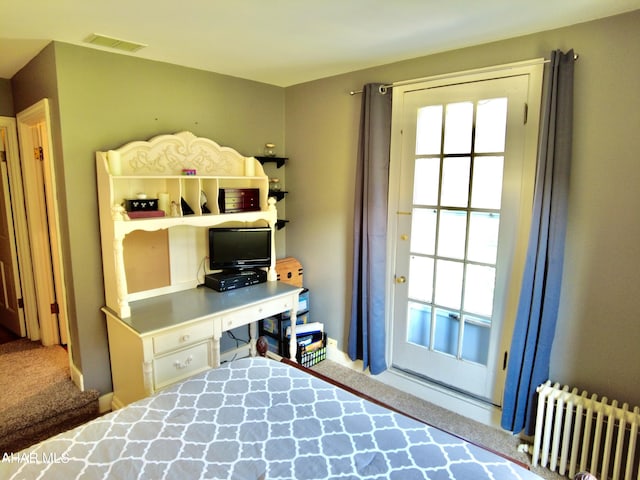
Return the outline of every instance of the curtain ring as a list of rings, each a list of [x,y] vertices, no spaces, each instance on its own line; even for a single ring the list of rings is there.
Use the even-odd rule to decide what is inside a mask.
[[[381,95],[385,95],[387,92],[387,87],[385,85],[381,85],[378,90]]]

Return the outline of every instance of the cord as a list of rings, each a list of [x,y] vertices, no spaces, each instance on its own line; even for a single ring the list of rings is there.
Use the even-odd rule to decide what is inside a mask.
[[[237,349],[240,345],[240,341],[241,342],[246,345],[247,344],[249,343],[249,340],[241,339],[235,336],[235,335],[231,330],[227,330],[225,333],[234,340],[235,340],[236,343],[236,347]]]
[[[198,285],[204,285],[204,277],[207,273],[206,265],[205,261],[209,259],[209,256],[204,256],[198,266],[196,274],[196,281]],[[203,271],[203,279],[201,283],[199,277],[201,268]]]

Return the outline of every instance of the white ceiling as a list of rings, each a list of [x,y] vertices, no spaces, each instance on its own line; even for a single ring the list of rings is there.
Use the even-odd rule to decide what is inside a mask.
[[[16,0],[0,2],[0,78],[10,78],[52,40],[88,46],[84,41],[92,32],[144,44],[149,46],[129,55],[196,68],[282,86],[287,86],[338,74],[448,50],[522,35],[583,22],[640,8],[639,0],[305,0]]]

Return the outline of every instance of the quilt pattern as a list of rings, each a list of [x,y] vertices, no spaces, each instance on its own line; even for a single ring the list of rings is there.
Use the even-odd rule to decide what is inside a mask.
[[[0,464],[0,477],[16,479],[219,479],[339,479],[532,480],[538,476],[503,458],[458,438],[367,401],[285,364],[258,357],[237,360],[189,379],[154,395],[20,452],[4,455]]]

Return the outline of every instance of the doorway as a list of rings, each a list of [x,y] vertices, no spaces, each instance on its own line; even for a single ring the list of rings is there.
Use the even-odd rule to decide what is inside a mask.
[[[34,289],[34,304],[39,324],[40,340],[46,346],[59,344],[68,345],[68,332],[66,298],[60,240],[54,162],[51,137],[49,104],[46,98],[17,114],[17,122],[26,214],[28,225],[28,236],[32,268],[31,272]]]
[[[392,296],[391,358],[393,367],[417,377],[493,405],[501,406],[505,366],[525,251],[533,187],[542,68],[540,64],[454,78],[450,76],[394,89],[394,99],[391,174],[397,185],[391,199],[394,265]]]

